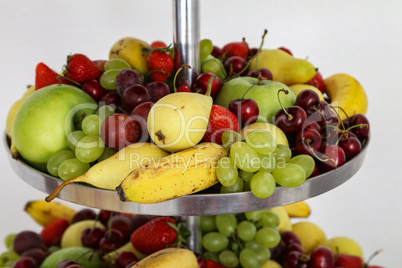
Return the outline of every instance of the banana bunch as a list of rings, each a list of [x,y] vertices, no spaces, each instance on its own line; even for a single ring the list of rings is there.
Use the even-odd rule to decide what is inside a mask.
[[[110,50],[109,54],[109,58],[119,58],[124,60],[130,64],[132,68],[144,74],[148,72],[148,69],[146,61],[147,57],[151,50],[151,46],[146,42],[142,40],[132,37],[126,37],[119,40],[114,44]]]
[[[71,184],[69,183],[83,182],[90,184],[98,188],[110,190],[115,190],[117,186],[119,186],[123,179],[129,175],[133,170],[142,165],[148,165],[149,163],[157,161],[161,157],[168,155],[168,153],[153,144],[144,142],[145,143],[135,143],[125,147],[112,156],[94,165],[84,174],[78,177],[65,181],[50,194],[46,199],[48,202],[54,199],[66,185]]]
[[[28,88],[24,95],[12,105],[8,113],[6,121],[6,133],[9,138],[12,139],[12,134],[14,122],[15,117],[20,108],[23,103],[35,90],[35,86],[30,85],[32,86],[28,86]],[[15,145],[11,139],[11,144],[10,149],[13,156],[14,157],[16,157],[18,153],[16,148]]]
[[[341,107],[346,113],[349,117],[359,113],[364,115],[367,111],[368,105],[368,100],[365,92],[363,88],[359,82],[354,78],[347,74],[339,73],[333,75],[329,77],[324,80],[326,87],[326,92],[331,100],[331,106],[336,107]],[[345,113],[339,109],[336,109],[341,119],[342,120],[346,119]]]
[[[198,263],[197,258],[193,252],[187,249],[177,248],[167,248],[158,251],[148,256],[130,268],[178,268],[176,267],[185,268],[198,268]]]
[[[128,175],[116,189],[122,201],[130,201],[138,203],[148,204],[161,202],[197,192],[205,189],[217,183],[218,182],[215,171],[216,166],[219,159],[227,154],[226,150],[223,147],[213,143],[205,142],[188,149],[160,158],[159,161],[138,168]]]
[[[44,200],[37,200],[35,201],[31,201],[27,202],[24,209],[36,222],[42,226],[46,226],[53,221],[59,218],[65,218],[71,222],[72,219],[77,211],[70,207],[63,204],[57,202],[53,202],[49,203]]]

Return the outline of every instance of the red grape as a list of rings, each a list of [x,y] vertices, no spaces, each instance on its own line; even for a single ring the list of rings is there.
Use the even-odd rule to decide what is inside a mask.
[[[133,85],[132,85],[125,89],[121,96],[121,103],[123,108],[127,113],[131,113],[131,112],[135,107],[141,103],[146,102],[152,101],[151,95],[150,94],[147,88],[141,85],[137,84]]]
[[[84,208],[84,209],[79,210],[74,216],[72,220],[72,224],[73,223],[85,220],[92,220],[96,218],[96,212],[93,210],[88,208]]]
[[[37,233],[32,231],[26,230],[28,231],[23,231],[17,234],[13,242],[13,248],[16,253],[20,255],[24,252],[28,250],[33,248],[37,248],[44,249],[45,245],[43,240],[41,236]]]
[[[20,257],[28,257],[33,258],[38,266],[45,260],[46,256],[46,254],[44,250],[39,248],[32,248],[23,252]]]
[[[147,121],[148,115],[150,110],[154,104],[153,102],[145,102],[138,105],[138,106],[134,108],[130,115],[135,121],[137,121],[140,126],[141,130],[141,136],[140,140],[142,141],[146,141],[147,140],[149,136],[147,126]]]
[[[160,81],[155,81],[157,82],[152,82],[146,85],[146,87],[150,93],[152,102],[156,102],[163,97],[169,94],[170,94],[170,90],[169,86],[165,83]]]
[[[104,93],[103,89],[98,81],[98,80],[93,79],[95,80],[89,80],[85,82],[84,83],[82,86],[82,90],[92,97],[95,101],[99,101],[102,97]]]
[[[29,257],[20,257],[13,265],[12,267],[15,268],[35,268],[39,267],[39,266],[33,258]]]
[[[138,141],[140,137],[140,127],[138,123],[126,114],[120,113],[115,114],[111,115],[105,119],[101,126],[101,136],[106,145],[116,150],[119,150],[130,144],[134,143]]]
[[[129,86],[137,84],[141,84],[143,83],[141,75],[137,72],[131,69],[124,69],[119,72],[116,77],[116,88],[117,92],[121,97],[123,93]]]

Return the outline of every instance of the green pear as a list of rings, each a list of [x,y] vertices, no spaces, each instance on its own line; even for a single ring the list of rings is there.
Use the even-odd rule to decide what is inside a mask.
[[[150,137],[158,146],[165,150],[172,152],[180,151],[191,147],[199,143],[203,137],[206,131],[213,102],[213,100],[210,96],[194,93],[178,92],[167,95],[159,100],[152,106],[147,119],[147,126]]]
[[[284,108],[294,105],[296,99],[295,94],[291,91],[289,87],[282,83],[276,81],[266,80],[258,80],[257,78],[249,77],[237,77],[225,83],[218,93],[215,99],[215,103],[224,107],[228,108],[231,101],[235,99],[248,98],[254,99],[257,103],[259,110],[258,122],[266,122],[273,123],[275,120],[275,116],[278,110],[282,108],[279,102],[279,98]],[[282,89],[287,90],[288,94],[277,92]]]
[[[50,254],[43,262],[39,268],[53,268],[57,267],[60,262],[67,259],[75,261],[79,263],[82,267],[89,268],[106,268],[107,265],[103,263],[99,256],[93,249],[82,247],[71,247],[67,248],[64,248],[56,251]]]
[[[302,59],[296,58],[284,51],[279,49],[269,49],[263,50],[255,56],[250,60],[250,65],[249,70],[252,71],[256,70],[259,68],[265,68],[271,71],[273,78],[273,80],[281,82],[287,85],[299,84],[303,84],[307,82],[312,79],[315,75],[317,71],[315,67],[309,61]]]

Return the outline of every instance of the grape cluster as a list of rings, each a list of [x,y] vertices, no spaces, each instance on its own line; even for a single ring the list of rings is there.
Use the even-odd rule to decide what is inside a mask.
[[[302,184],[313,173],[315,166],[314,159],[308,155],[300,155],[293,157],[290,149],[286,146],[281,144],[277,144],[271,133],[263,129],[259,129],[250,132],[245,138],[235,131],[225,131],[222,136],[222,141],[225,148],[229,151],[229,155],[220,159],[217,166],[216,171],[217,177],[222,186],[220,190],[221,193],[229,193],[245,191],[251,191],[257,198],[266,198],[272,195],[277,185],[285,187],[296,187]]]
[[[234,214],[228,214],[212,216],[201,216],[201,230],[203,234],[202,240],[203,250],[203,257],[221,264],[226,267],[239,267],[250,268],[259,267],[271,258],[271,253],[270,248],[276,247],[282,238],[277,228],[279,224],[279,217],[269,209],[263,210]]]

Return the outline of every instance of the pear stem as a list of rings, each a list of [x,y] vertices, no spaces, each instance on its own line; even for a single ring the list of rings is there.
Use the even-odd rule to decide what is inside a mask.
[[[216,77],[216,75],[213,75],[208,79],[207,90],[205,94],[205,96],[211,96],[212,86],[213,81]]]

